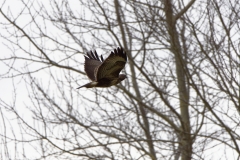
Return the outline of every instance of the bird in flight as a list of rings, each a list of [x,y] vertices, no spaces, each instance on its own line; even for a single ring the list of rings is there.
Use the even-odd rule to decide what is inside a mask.
[[[88,88],[97,87],[109,87],[117,84],[124,80],[127,76],[124,74],[119,74],[120,72],[124,67],[127,61],[127,57],[126,53],[122,48],[118,47],[119,48],[114,49],[114,51],[111,51],[110,55],[104,61],[102,55],[99,57],[96,51],[92,51],[88,52],[85,56],[85,66],[84,64],[86,75],[93,81],[77,88],[78,89],[84,87]]]

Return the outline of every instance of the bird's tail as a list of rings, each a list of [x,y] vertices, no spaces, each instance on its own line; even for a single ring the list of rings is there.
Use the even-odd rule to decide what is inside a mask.
[[[97,82],[91,82],[89,83],[88,83],[84,85],[77,88],[78,89],[85,87],[88,88],[97,87],[95,86],[99,83]]]

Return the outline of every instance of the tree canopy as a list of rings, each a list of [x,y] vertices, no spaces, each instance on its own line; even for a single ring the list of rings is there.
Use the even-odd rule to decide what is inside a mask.
[[[18,159],[24,158],[33,159],[114,159],[172,159],[176,160],[205,159],[240,159],[240,128],[239,124],[240,114],[240,53],[239,49],[240,41],[240,5],[238,0],[219,0],[203,1],[189,0],[185,1],[177,0],[140,0],[117,0],[109,1],[105,0],[73,1],[62,0],[40,1],[21,0],[13,3],[7,1],[1,2],[0,15],[1,38],[0,71],[0,116],[1,158]],[[124,48],[128,57],[128,61],[123,72],[128,77],[118,85],[107,88],[75,89],[82,84],[89,81],[84,71],[84,56],[87,51],[95,49],[105,57],[109,55],[110,51],[118,46]]]

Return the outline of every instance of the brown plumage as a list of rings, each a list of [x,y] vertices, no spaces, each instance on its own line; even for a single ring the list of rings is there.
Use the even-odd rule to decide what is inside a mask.
[[[111,52],[109,56],[104,61],[102,56],[99,57],[96,51],[94,52],[90,51],[89,53],[88,51],[86,56],[85,54],[85,71],[87,75],[87,76],[93,81],[77,88],[78,89],[84,87],[88,88],[97,87],[109,87],[113,85],[115,85],[119,83],[127,77],[123,74],[119,74],[120,72],[124,67],[127,61],[127,57],[126,53],[122,48],[118,47],[118,48]]]

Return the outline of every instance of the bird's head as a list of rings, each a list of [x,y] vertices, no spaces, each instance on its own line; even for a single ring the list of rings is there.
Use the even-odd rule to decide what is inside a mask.
[[[127,79],[127,76],[123,74],[120,74],[119,77],[120,82],[121,81],[125,79],[126,77]]]

